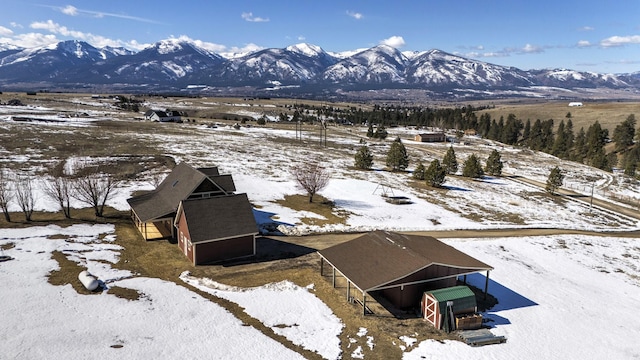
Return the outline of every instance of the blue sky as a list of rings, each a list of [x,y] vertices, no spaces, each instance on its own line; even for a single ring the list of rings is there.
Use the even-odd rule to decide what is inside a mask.
[[[325,0],[321,1],[297,0],[167,1],[163,0],[56,1],[3,0],[0,15],[0,42],[27,47],[40,46],[71,39],[84,40],[96,46],[122,46],[137,50],[160,40],[171,38],[189,39],[216,52],[226,52],[265,48],[280,48],[302,42],[318,45],[327,51],[340,52],[365,48],[388,43],[402,51],[418,51],[436,49],[492,63],[525,69],[563,68],[604,73],[640,72],[640,0],[533,1],[471,0],[447,1],[423,0]]]

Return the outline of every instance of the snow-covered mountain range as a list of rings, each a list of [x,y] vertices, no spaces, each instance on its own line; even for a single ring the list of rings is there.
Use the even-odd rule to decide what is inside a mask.
[[[167,92],[183,90],[197,84],[199,89],[250,89],[255,92],[267,88],[274,94],[280,89],[296,89],[301,93],[312,94],[351,90],[416,89],[442,94],[464,90],[488,94],[498,91],[547,87],[566,89],[629,89],[636,94],[640,88],[639,74],[602,74],[561,69],[525,70],[492,64],[462,57],[437,50],[404,53],[392,47],[382,45],[349,53],[337,54],[328,52],[315,45],[303,43],[281,48],[265,49],[238,56],[226,57],[202,48],[191,42],[168,38],[136,53],[123,48],[97,48],[85,42],[72,40],[45,47],[26,49],[0,44],[0,86],[5,89],[17,89],[32,86],[56,88],[118,87],[127,86],[133,89],[143,87],[144,91]]]

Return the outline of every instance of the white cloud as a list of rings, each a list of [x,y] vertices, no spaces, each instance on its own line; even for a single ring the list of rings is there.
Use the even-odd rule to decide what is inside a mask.
[[[346,14],[351,17],[357,20],[359,20],[363,18],[365,16],[361,13],[352,11],[346,11]]]
[[[58,34],[65,37],[69,37],[87,42],[94,46],[99,48],[107,46],[116,47],[123,47],[140,50],[149,45],[147,44],[139,44],[137,41],[133,40],[127,42],[120,40],[111,39],[103,36],[68,29],[67,27],[54,22],[51,20],[44,22],[35,22],[30,25],[31,28],[38,30],[44,30],[54,34]],[[37,35],[34,39],[34,46],[42,46],[61,41],[54,36],[46,37],[39,41]],[[51,40],[52,41],[45,44],[41,43]],[[26,47],[31,47],[29,46],[20,45]]]
[[[48,20],[45,22],[35,22],[29,25],[32,29],[41,30],[45,30],[55,34],[60,34],[60,35],[72,37],[84,40],[86,40],[88,36],[84,32],[70,30],[66,27],[52,21],[52,20]]]
[[[20,24],[15,22],[10,22],[10,26],[14,28],[22,28],[24,27]]]
[[[225,51],[226,50],[226,46],[218,44],[207,42],[200,40],[191,39],[191,38],[185,35],[182,35],[176,38],[172,37],[170,38],[175,39],[176,39],[180,41],[187,42],[191,43],[197,46],[205,49],[210,51],[217,52]]]
[[[305,41],[306,39],[306,37],[302,35],[301,35],[297,37],[298,41]]]
[[[2,26],[0,26],[0,36],[10,36],[14,33],[13,32],[12,30]]]
[[[73,16],[77,16],[79,14],[78,9],[73,6],[69,5],[64,8],[61,9],[61,12],[67,15]]]
[[[540,53],[544,52],[544,49],[538,46],[533,45],[529,44],[526,44],[521,50],[521,52],[526,53]]]
[[[10,38],[0,39],[0,42],[7,43],[17,46],[25,48],[29,48],[45,46],[57,43],[60,41],[56,36],[51,34],[31,33],[27,33],[14,36]]]
[[[613,36],[600,41],[600,45],[603,47],[613,47],[622,46],[630,44],[640,44],[640,35],[633,35],[629,36]]]
[[[392,36],[388,38],[380,41],[380,44],[385,45],[387,45],[395,48],[399,48],[405,45],[405,42],[402,36]]]
[[[579,42],[578,40],[577,46],[580,47],[590,47],[591,45],[591,43],[589,41],[585,40],[580,40]]]
[[[243,12],[241,15],[242,19],[249,22],[267,22],[270,20],[267,18],[255,17],[252,12]]]
[[[116,18],[136,21],[149,23],[162,24],[162,22],[145,18],[135,16],[119,14],[102,12],[77,8],[73,6],[69,5],[65,7],[52,6],[48,5],[39,5],[41,6],[53,9],[67,15],[72,16],[77,16],[86,15],[98,18],[111,17]]]
[[[582,27],[577,30],[582,31],[592,31],[596,29],[590,26],[584,26]]]

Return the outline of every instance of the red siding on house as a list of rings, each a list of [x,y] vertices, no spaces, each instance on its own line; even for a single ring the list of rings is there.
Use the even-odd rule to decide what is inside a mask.
[[[179,217],[177,225],[176,224],[177,229],[178,245],[181,250],[190,261],[190,262],[194,263],[193,254],[193,248],[188,244],[191,244],[191,238],[184,214],[184,212],[182,212]]]
[[[254,234],[240,237],[221,240],[217,240],[209,242],[203,242],[195,243],[195,265],[201,264],[255,255],[255,243]]]

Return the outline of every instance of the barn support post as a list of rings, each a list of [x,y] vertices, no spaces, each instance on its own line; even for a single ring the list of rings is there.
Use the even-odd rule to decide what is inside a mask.
[[[323,266],[324,262],[322,257],[320,257],[320,275],[323,276]]]
[[[466,286],[467,283],[467,277],[466,273],[463,277],[463,281]]]
[[[350,298],[350,282],[351,281],[347,280],[347,288],[346,292],[347,302],[349,302]]]
[[[332,267],[332,284],[335,289],[336,284],[335,267]]]
[[[486,301],[488,292],[489,279],[489,275],[490,271],[488,270],[487,269],[486,276],[485,285],[484,294],[484,298]]]
[[[363,296],[363,302],[362,300],[363,308],[363,316],[366,316],[366,294],[363,290],[362,294]]]
[[[144,226],[144,239],[147,240],[148,240],[147,228],[147,224],[145,221]]]

